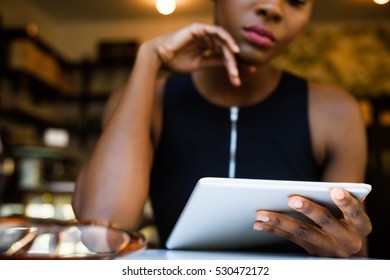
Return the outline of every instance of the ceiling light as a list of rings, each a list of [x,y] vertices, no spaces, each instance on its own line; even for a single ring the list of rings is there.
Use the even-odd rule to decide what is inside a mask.
[[[176,7],[176,0],[156,0],[156,8],[158,11],[160,13],[164,15],[168,15],[173,13],[175,11]]]
[[[372,0],[377,4],[382,5],[388,3],[390,0]]]

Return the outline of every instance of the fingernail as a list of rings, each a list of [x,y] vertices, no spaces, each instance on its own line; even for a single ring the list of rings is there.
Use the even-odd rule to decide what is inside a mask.
[[[303,202],[299,199],[294,199],[292,203],[292,205],[293,207],[298,209],[303,207]]]
[[[258,215],[257,218],[258,221],[265,222],[269,222],[270,220],[270,218],[268,216],[264,215]]]
[[[231,75],[235,77],[237,77],[239,74],[239,72],[237,68],[233,68],[231,71]]]
[[[236,76],[237,77],[232,77],[232,83],[233,85],[238,87],[241,86],[241,80]]]
[[[340,200],[344,199],[345,197],[345,195],[343,191],[339,189],[336,189],[335,192],[335,197]]]
[[[263,231],[264,229],[265,228],[261,225],[257,223],[255,224],[254,224],[253,228],[254,230]]]

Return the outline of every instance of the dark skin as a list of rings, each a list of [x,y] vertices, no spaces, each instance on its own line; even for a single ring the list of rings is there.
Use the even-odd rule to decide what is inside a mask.
[[[145,42],[140,47],[132,74],[126,87],[114,94],[107,106],[104,121],[104,131],[89,161],[78,179],[73,205],[77,217],[82,220],[109,220],[137,229],[149,190],[149,176],[155,148],[158,144],[162,130],[163,105],[162,100],[162,88],[164,81],[158,82],[158,73],[163,68],[176,72],[190,73],[200,93],[210,102],[224,107],[249,105],[263,100],[273,92],[281,77],[281,71],[270,64],[306,26],[309,20],[314,1],[260,0],[224,0],[215,2],[215,25],[194,24]],[[342,217],[335,217],[325,208],[301,196],[291,196],[288,202],[290,207],[312,219],[318,226],[307,224],[282,214],[261,210],[254,214],[256,218],[254,229],[273,233],[289,239],[305,249],[309,254],[326,257],[348,257],[364,252],[364,246],[367,235],[371,232],[371,224],[363,205],[342,188],[333,188],[329,194],[342,213]],[[363,182],[366,162],[366,144],[364,122],[357,102],[351,95],[341,90],[323,85],[309,84],[309,117],[313,152],[316,162],[323,167],[322,181]],[[253,25],[267,31],[267,36],[254,39],[248,30]]]

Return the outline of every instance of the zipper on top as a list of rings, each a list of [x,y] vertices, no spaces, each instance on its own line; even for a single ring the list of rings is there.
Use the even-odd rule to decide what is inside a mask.
[[[230,149],[229,170],[229,178],[234,178],[236,174],[236,160],[237,140],[237,125],[239,113],[239,108],[236,106],[234,106],[230,108],[230,119],[231,123],[230,140]]]

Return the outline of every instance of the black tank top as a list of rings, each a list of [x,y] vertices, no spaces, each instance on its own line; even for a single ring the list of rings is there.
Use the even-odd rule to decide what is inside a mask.
[[[150,194],[156,222],[160,235],[160,241],[163,246],[187,201],[197,181],[203,177],[228,177],[233,168],[235,178],[320,181],[320,170],[314,160],[309,129],[308,112],[308,87],[306,81],[289,73],[284,72],[278,86],[268,98],[254,105],[239,108],[237,113],[230,108],[217,106],[209,102],[197,91],[190,75],[184,74],[171,76],[167,81],[164,94],[164,103],[163,126],[161,140],[156,152],[151,177],[151,187]],[[232,128],[236,131],[236,146],[232,155]]]

